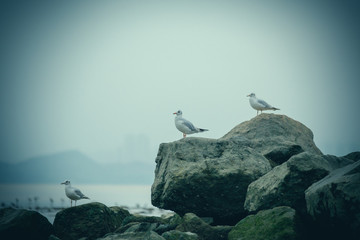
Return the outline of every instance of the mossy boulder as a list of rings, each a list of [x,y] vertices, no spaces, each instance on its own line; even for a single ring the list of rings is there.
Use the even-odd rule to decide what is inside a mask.
[[[38,240],[46,239],[50,236],[53,231],[53,228],[49,221],[44,216],[37,212],[23,209],[5,208],[0,209],[0,239],[40,239]]]
[[[112,210],[103,204],[99,203],[90,203],[74,207],[68,208],[57,213],[55,217],[54,224],[54,230],[56,236],[63,240],[73,240],[85,237],[89,240],[94,239],[101,237],[110,232],[113,232],[116,228],[120,226],[121,219],[121,215],[117,214]]]
[[[269,240],[267,239],[276,240],[294,240],[299,238],[299,234],[297,231],[297,219],[295,210],[289,207],[284,206],[280,206],[269,210],[264,210],[259,212],[255,215],[250,215],[243,219],[229,232],[228,237],[229,240]]]

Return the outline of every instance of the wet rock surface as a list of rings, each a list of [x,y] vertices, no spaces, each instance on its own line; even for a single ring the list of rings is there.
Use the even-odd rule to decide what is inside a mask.
[[[53,228],[49,221],[43,216],[39,212],[21,209],[8,208],[0,209],[0,239],[47,239],[53,233]]]

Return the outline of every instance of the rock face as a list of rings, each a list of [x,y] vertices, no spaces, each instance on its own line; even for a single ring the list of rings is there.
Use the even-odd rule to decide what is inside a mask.
[[[248,146],[249,142],[245,139],[241,137],[237,138],[235,137],[228,140],[217,140],[197,138],[186,138],[176,142],[165,144],[161,144],[159,150],[156,160],[155,180],[152,186],[152,204],[160,208],[172,210],[182,215],[189,211],[203,217],[212,217],[219,222],[226,222],[232,219],[237,219],[244,214],[244,210],[241,204],[245,199],[245,195],[248,184],[269,171],[271,167],[267,159]]]
[[[63,240],[67,240],[78,239],[84,237],[88,239],[95,239],[103,236],[108,233],[114,231],[118,227],[120,222],[122,222],[121,218],[125,216],[123,212],[120,214],[116,214],[116,212],[111,210],[111,209],[100,203],[91,203],[69,208],[64,210],[57,213],[54,222],[54,230],[56,236]]]
[[[244,204],[244,208],[251,212],[254,212],[265,209],[269,209],[278,206],[289,206],[301,212],[306,212],[306,208],[304,191],[312,184],[324,177],[332,170],[345,165],[352,163],[352,161],[347,159],[339,158],[332,156],[320,156],[305,152],[292,157],[281,165],[276,167],[266,174],[250,184],[247,191],[246,199]]]
[[[228,240],[263,240],[267,239],[278,240],[292,240],[299,239],[299,234],[297,231],[298,226],[297,225],[295,210],[289,207],[278,207],[268,210],[264,210],[259,212],[255,215],[250,215],[245,218],[238,223],[231,231],[228,236]]]
[[[50,223],[46,218],[37,212],[21,209],[8,208],[0,209],[0,239],[48,239],[53,231],[52,225]]]
[[[326,233],[330,236],[326,236],[327,239],[357,239],[360,235],[360,161],[357,162],[333,171],[329,175],[312,185],[306,190],[305,195],[308,213],[310,214],[318,228],[319,235],[325,237],[322,233]]]
[[[321,155],[320,150],[314,145],[312,132],[302,124],[285,116],[270,114],[261,114],[251,120],[238,125],[223,137],[219,139],[187,138],[171,143],[161,144],[158,153],[156,160],[155,180],[152,186],[152,204],[160,208],[172,210],[182,215],[188,212],[192,212],[202,217],[213,217],[216,223],[229,224],[235,224],[240,218],[245,216],[246,212],[243,207],[248,185],[271,170],[271,166],[276,166],[286,161],[293,156],[305,151],[315,155]]]
[[[313,141],[313,132],[301,123],[290,118],[284,115],[266,114],[260,114],[260,115],[248,121],[241,123],[224,136],[223,139],[228,139],[240,135],[251,141],[251,147],[257,150],[261,154],[268,157],[276,164],[280,164],[284,162],[294,155],[304,151],[314,154],[320,155],[322,154]]]

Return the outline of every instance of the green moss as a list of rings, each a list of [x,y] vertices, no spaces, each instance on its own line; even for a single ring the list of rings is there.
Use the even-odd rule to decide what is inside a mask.
[[[229,240],[241,239],[244,240],[250,239],[255,240],[267,239],[280,240],[289,240],[296,239],[295,224],[294,222],[295,212],[294,210],[288,207],[279,207],[269,210],[261,211],[255,215],[251,215],[245,218],[238,223],[229,234]]]

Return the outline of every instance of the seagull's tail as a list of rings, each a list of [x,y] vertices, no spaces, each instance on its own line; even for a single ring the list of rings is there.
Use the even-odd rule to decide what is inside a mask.
[[[276,110],[281,110],[279,109],[274,107],[270,108],[275,111]]]
[[[82,196],[82,199],[90,199],[90,198],[86,196]]]
[[[199,132],[209,131],[210,130],[206,129],[198,128]]]

